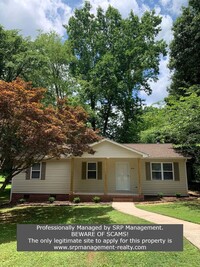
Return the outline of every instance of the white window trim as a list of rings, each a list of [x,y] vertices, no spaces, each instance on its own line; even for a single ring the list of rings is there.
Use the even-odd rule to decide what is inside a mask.
[[[174,181],[174,166],[173,162],[151,162],[151,180],[156,181]],[[163,171],[163,164],[171,164],[172,166],[172,171],[169,172],[172,172],[172,179],[164,179],[164,172],[166,171]],[[157,171],[158,172],[161,172],[161,179],[153,179],[152,174],[152,172],[156,172],[156,171],[152,170],[152,164],[161,164],[161,171]]]
[[[97,162],[91,161],[89,162],[87,162],[86,174],[86,178],[89,180],[97,180],[98,178],[98,166]],[[88,170],[88,165],[91,163],[95,163],[96,165],[96,171],[95,169],[96,173],[96,178],[88,178],[88,171],[95,171],[93,170]]]
[[[31,174],[30,172],[31,176],[30,174],[31,177],[29,177],[33,180],[41,180],[41,177],[42,165],[41,163],[37,163],[40,164],[40,170],[33,170],[31,165]],[[32,178],[32,172],[34,172],[35,171],[39,171],[40,173],[39,174],[39,178]]]

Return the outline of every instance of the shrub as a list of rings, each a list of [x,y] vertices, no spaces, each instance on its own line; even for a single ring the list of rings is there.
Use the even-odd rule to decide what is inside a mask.
[[[174,195],[178,198],[182,197],[181,196],[181,193],[177,193]]]
[[[161,192],[160,191],[157,195],[159,199],[163,198],[163,193]]]
[[[99,203],[101,201],[100,197],[96,196],[94,197],[93,197],[92,201],[95,203]]]
[[[80,197],[76,197],[73,199],[73,203],[80,203]]]
[[[22,198],[17,201],[21,204],[22,204],[26,202],[26,199],[24,198]]]
[[[48,200],[49,200],[50,203],[53,203],[55,201],[55,197],[51,196],[50,196]]]

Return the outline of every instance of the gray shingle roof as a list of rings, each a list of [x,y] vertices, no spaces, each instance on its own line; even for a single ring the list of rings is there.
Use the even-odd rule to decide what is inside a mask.
[[[184,156],[176,151],[171,144],[167,143],[169,144],[122,144],[128,147],[144,153],[148,154],[150,158],[184,158]]]

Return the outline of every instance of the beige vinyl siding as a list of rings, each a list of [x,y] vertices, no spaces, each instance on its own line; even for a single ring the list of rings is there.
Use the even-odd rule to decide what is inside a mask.
[[[86,159],[75,159],[74,166],[74,187],[73,191],[76,193],[104,193],[104,189],[105,169],[105,162],[107,159],[107,192],[108,194],[115,193],[130,193],[137,194],[138,192],[138,168],[137,159],[122,159],[124,158],[109,159],[95,158],[97,159],[92,158],[88,158]],[[128,162],[130,167],[130,191],[122,191],[116,190],[116,182],[115,167],[117,162]],[[104,163],[102,165],[102,180],[94,179],[82,179],[82,174],[81,170],[82,162],[96,162],[102,161],[100,162]]]
[[[180,193],[183,195],[187,195],[187,178],[185,160],[171,160],[167,159],[169,160],[154,159],[156,160],[150,159],[152,160],[143,160],[141,165],[142,167],[142,193],[145,195],[156,195],[161,192],[165,195],[175,195],[176,193]],[[180,179],[179,181],[171,180],[146,180],[145,165],[145,161],[152,162],[178,162],[179,164],[179,169]]]
[[[46,171],[45,180],[35,179],[26,180],[25,178],[26,174],[27,173],[23,172],[13,178],[12,187],[12,192],[15,193],[36,193],[57,194],[68,194],[70,190],[70,160],[52,160],[46,162]]]
[[[105,143],[101,143],[94,146],[93,148],[95,152],[95,154],[93,155],[86,153],[84,153],[82,157],[85,158],[138,158],[142,157],[142,155],[135,152],[128,148],[121,147],[114,144],[107,142],[103,142]]]

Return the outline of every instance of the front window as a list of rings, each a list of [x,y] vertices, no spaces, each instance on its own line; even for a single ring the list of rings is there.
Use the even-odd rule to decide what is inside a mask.
[[[87,178],[90,179],[97,179],[97,163],[93,162],[88,162],[87,165]]]
[[[31,170],[31,178],[34,179],[40,179],[41,177],[41,164],[40,163],[36,163],[32,165]]]
[[[151,167],[152,180],[173,180],[173,167],[172,163],[153,163],[152,162]]]

